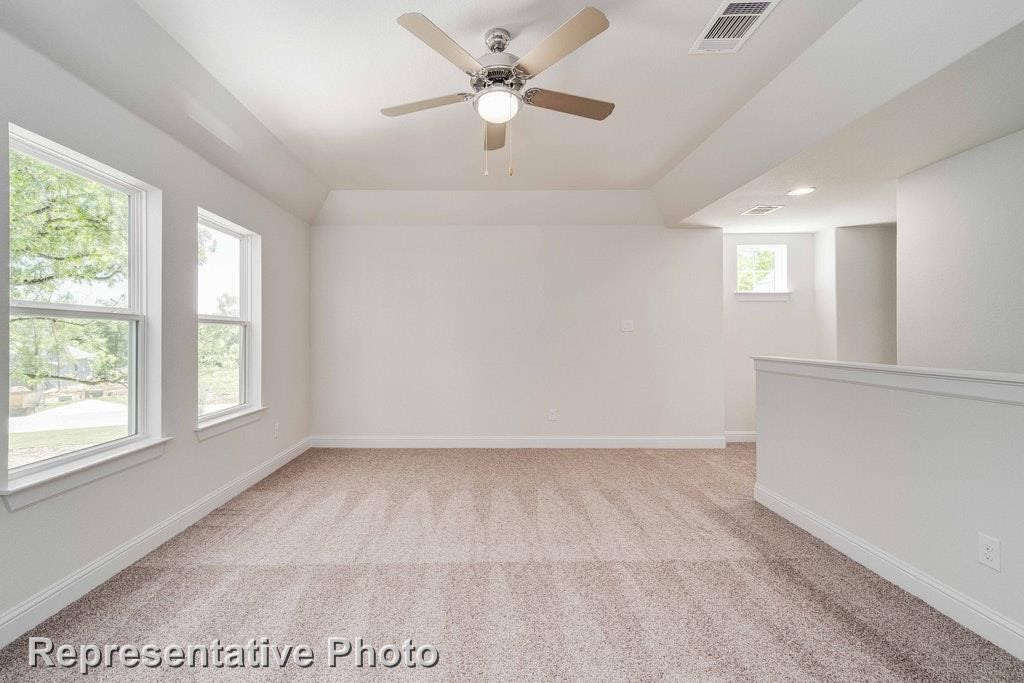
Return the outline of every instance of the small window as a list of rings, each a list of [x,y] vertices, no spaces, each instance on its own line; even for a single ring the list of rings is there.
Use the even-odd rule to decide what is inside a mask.
[[[237,413],[261,407],[259,373],[260,247],[258,235],[201,209],[198,224],[198,330],[198,407],[197,416],[199,425],[228,418]]]
[[[12,125],[9,136],[9,324],[8,333],[9,383],[7,464],[12,480],[142,439],[147,433],[146,409],[150,411],[148,428],[158,430],[157,405],[145,399],[146,342],[157,344],[153,329],[147,333],[148,311],[147,296],[159,296],[159,291],[146,287],[146,211],[147,187],[118,172]],[[154,384],[159,378],[147,373]]]
[[[737,278],[736,291],[739,293],[786,293],[788,289],[785,245],[738,245],[736,252]]]

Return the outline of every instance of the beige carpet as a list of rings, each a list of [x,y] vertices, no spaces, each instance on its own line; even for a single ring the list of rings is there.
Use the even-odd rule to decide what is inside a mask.
[[[19,681],[64,677],[77,680],[337,680],[421,677],[425,680],[746,681],[1024,681],[1024,664],[751,501],[755,458],[749,446],[732,446],[725,451],[561,450],[311,450],[31,632],[68,643],[200,644],[218,638],[231,644],[265,636],[276,644],[311,644],[319,653],[313,669],[95,671],[86,679],[73,671],[27,670],[24,638],[0,652],[0,678]],[[430,670],[326,668],[323,664],[326,637],[363,637],[378,646],[410,638],[439,647],[442,661]]]

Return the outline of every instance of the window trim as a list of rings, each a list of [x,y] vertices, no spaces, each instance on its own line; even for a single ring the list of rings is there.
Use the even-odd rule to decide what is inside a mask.
[[[105,449],[67,461],[63,461],[43,470],[21,475],[7,483],[0,491],[9,510],[14,511],[39,501],[129,468],[160,456],[171,437],[149,437],[140,440],[118,441],[118,447]]]
[[[735,287],[734,294],[737,300],[758,301],[787,301],[792,292],[789,286],[788,261],[788,245],[776,243],[746,243],[735,244],[734,257],[734,272],[733,282]],[[747,291],[738,290],[740,272],[739,265],[739,254],[742,249],[770,250],[775,253],[775,269],[777,283],[781,272],[781,287],[769,292]]]
[[[261,312],[262,304],[261,274],[262,268],[261,238],[259,234],[221,217],[201,207],[197,207],[197,240],[199,226],[228,234],[239,239],[239,316],[229,316],[198,313],[198,263],[196,282],[196,360],[194,377],[196,382],[194,394],[196,399],[194,431],[198,440],[209,438],[260,419],[265,408],[262,402]],[[199,377],[198,330],[201,323],[240,325],[242,329],[242,335],[240,393],[243,401],[238,405],[205,415],[199,415],[198,389]]]
[[[779,302],[789,301],[791,292],[754,292],[738,291],[733,293],[737,301]]]
[[[160,299],[162,194],[160,190],[127,174],[16,125],[8,124],[7,155],[14,150],[129,195],[128,304],[126,308],[11,300],[9,283],[9,210],[1,219],[7,228],[0,249],[3,253],[0,269],[7,274],[0,301],[9,311],[33,315],[126,320],[136,328],[128,364],[134,367],[134,382],[129,383],[129,402],[135,409],[129,412],[131,435],[8,470],[9,437],[7,420],[3,424],[3,443],[0,447],[0,491],[9,509],[15,509],[138,463],[138,459],[126,456],[144,453],[151,457],[161,454],[168,438],[163,436],[161,426]],[[2,341],[9,349],[9,323],[6,319],[0,327]],[[4,393],[0,403],[0,411],[9,416],[9,393]],[[8,377],[10,371],[8,354],[4,360]],[[83,477],[80,473],[87,468],[90,476]]]

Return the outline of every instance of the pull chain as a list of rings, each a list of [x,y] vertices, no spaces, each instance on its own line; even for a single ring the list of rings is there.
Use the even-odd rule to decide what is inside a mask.
[[[509,102],[509,115],[510,117],[506,125],[507,131],[508,161],[508,174],[511,178],[514,172],[512,160],[512,100],[510,97]]]

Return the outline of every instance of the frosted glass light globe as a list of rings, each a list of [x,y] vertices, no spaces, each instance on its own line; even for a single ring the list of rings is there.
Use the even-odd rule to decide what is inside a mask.
[[[508,122],[519,112],[519,98],[511,92],[503,89],[496,89],[482,93],[476,99],[473,104],[481,118],[490,123],[501,124]]]

